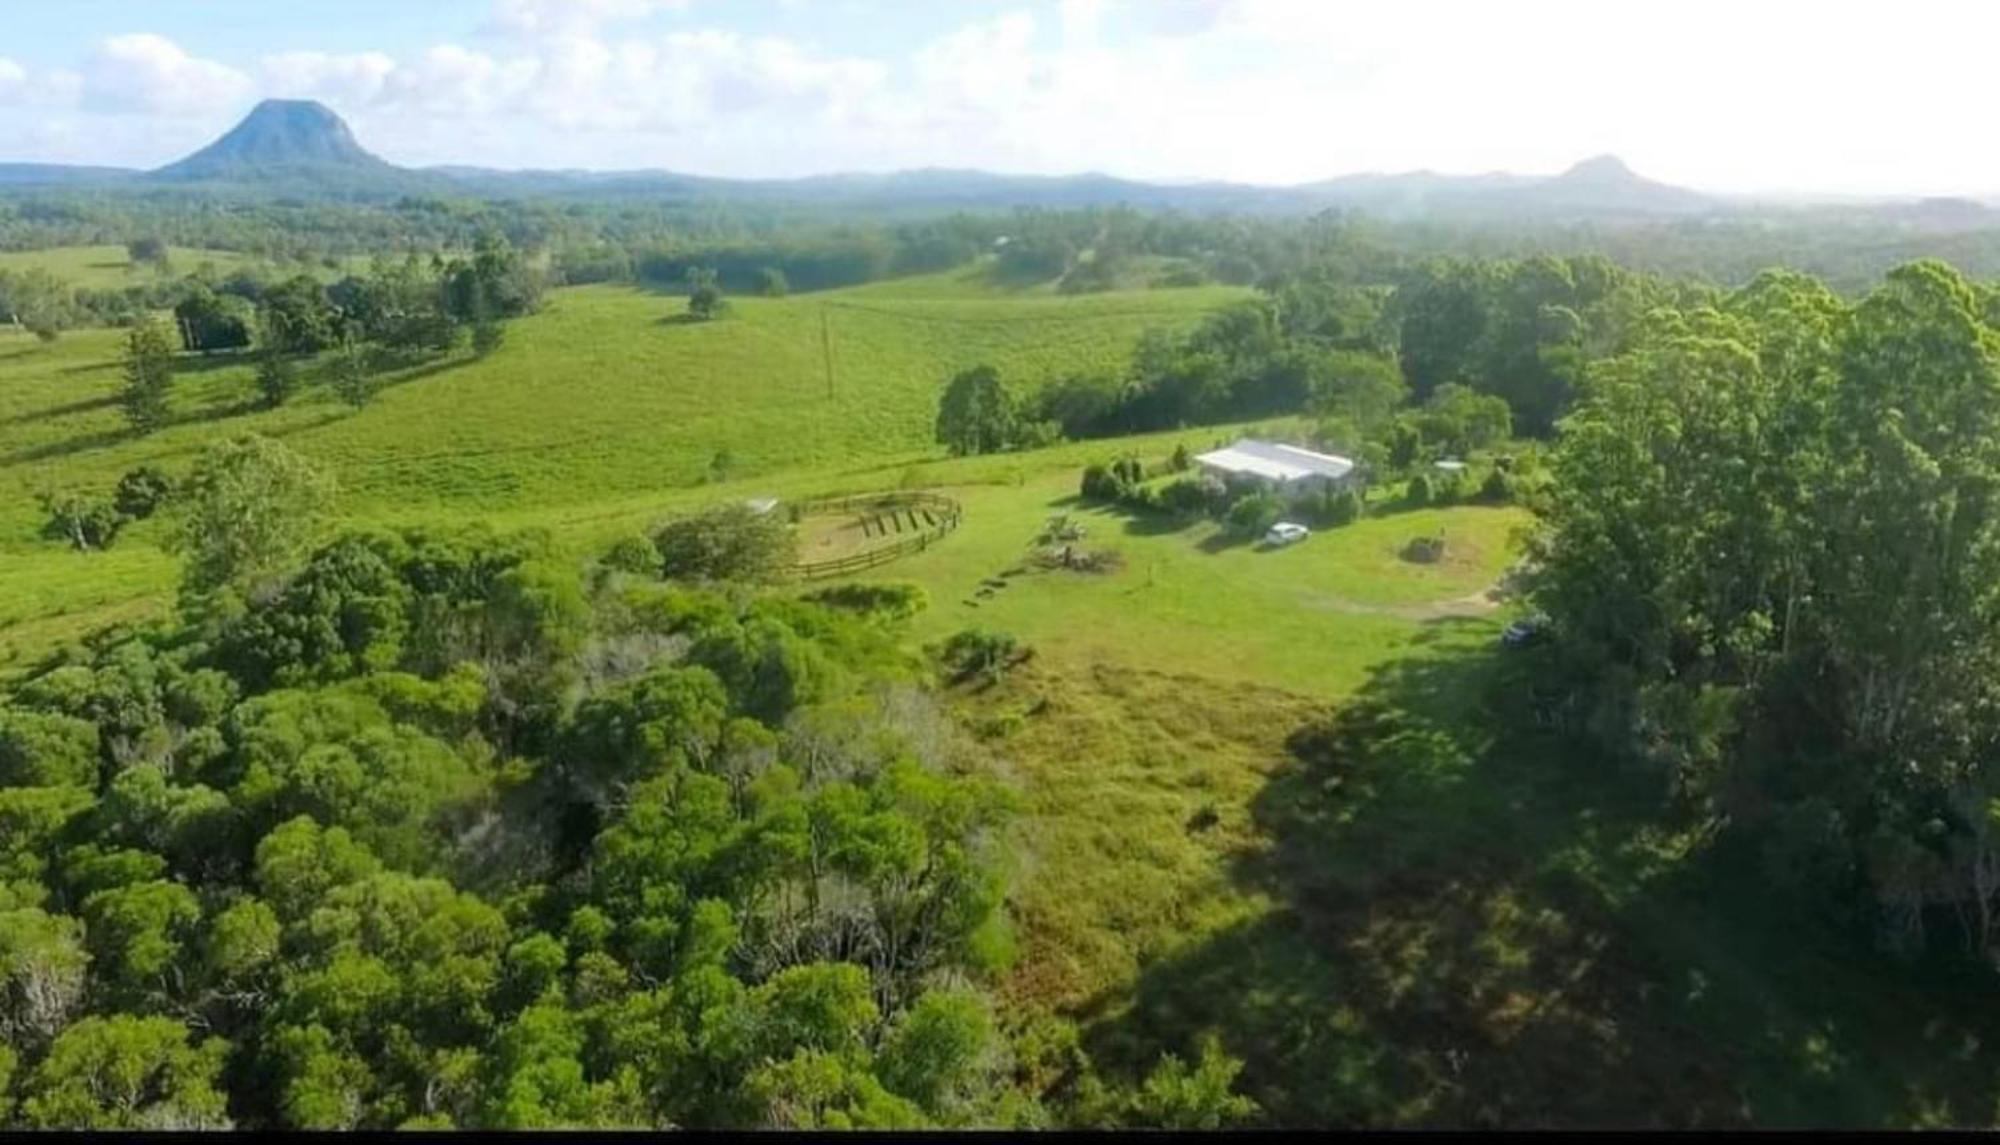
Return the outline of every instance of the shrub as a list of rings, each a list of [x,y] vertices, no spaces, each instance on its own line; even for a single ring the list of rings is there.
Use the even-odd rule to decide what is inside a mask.
[[[1159,496],[1161,506],[1178,517],[1188,520],[1207,514],[1227,497],[1227,490],[1219,480],[1210,475],[1184,476],[1161,488]]]
[[[1120,504],[1136,511],[1148,513],[1158,511],[1162,505],[1159,490],[1149,485],[1139,485],[1128,490],[1120,499]]]
[[[1363,499],[1358,491],[1351,487],[1345,487],[1329,491],[1326,497],[1325,519],[1327,523],[1335,526],[1353,523],[1363,515],[1364,507]]]
[[[1447,507],[1458,503],[1464,499],[1466,484],[1464,477],[1456,472],[1440,476],[1431,482],[1430,504],[1439,507]]]
[[[1143,464],[1135,457],[1125,455],[1107,464],[1093,464],[1085,469],[1080,492],[1087,499],[1103,501],[1121,501],[1143,484],[1145,477]]]
[[[126,521],[111,502],[75,493],[45,493],[40,496],[41,508],[49,516],[42,533],[49,538],[67,540],[76,550],[85,551],[109,548]]]
[[[1079,494],[1086,500],[1101,501],[1119,500],[1124,491],[1108,466],[1097,462],[1084,468]]]
[[[1433,500],[1433,492],[1432,483],[1428,475],[1420,473],[1410,479],[1406,488],[1405,500],[1410,506],[1420,507],[1430,505]]]
[[[941,648],[941,659],[951,674],[953,682],[963,682],[979,676],[997,682],[1009,667],[1022,657],[1017,639],[1008,634],[976,629],[964,629],[950,637]]]
[[[1274,494],[1269,492],[1256,492],[1240,498],[1228,509],[1225,521],[1229,532],[1240,537],[1253,538],[1262,534],[1278,521],[1284,510],[1283,502]]]
[[[1193,465],[1192,456],[1186,445],[1182,444],[1177,444],[1169,459],[1168,467],[1171,472],[1179,473],[1188,471]]]
[[[658,575],[661,570],[661,555],[653,541],[642,535],[635,534],[618,539],[601,557],[601,563],[604,567],[618,571],[643,575]]]
[[[1440,536],[1414,538],[1403,548],[1402,555],[1404,559],[1417,563],[1435,563],[1443,558],[1446,547],[1444,538]]]
[[[115,507],[120,514],[132,520],[148,519],[172,494],[173,484],[167,474],[156,466],[142,465],[125,473],[118,482],[114,496]]]
[[[777,579],[795,562],[796,538],[783,514],[758,512],[743,504],[730,504],[669,523],[654,536],[654,543],[659,552],[663,574],[674,579],[764,581]]]
[[[1497,467],[1488,472],[1478,493],[1481,501],[1498,504],[1512,501],[1514,494],[1513,482],[1506,469]]]
[[[928,606],[927,595],[921,586],[908,582],[886,582],[882,583],[852,583],[829,587],[807,594],[804,599],[828,607],[842,609],[895,620],[908,619]]]

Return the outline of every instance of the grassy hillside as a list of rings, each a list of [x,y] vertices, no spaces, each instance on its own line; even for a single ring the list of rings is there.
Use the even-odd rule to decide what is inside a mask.
[[[188,274],[207,264],[220,274],[262,265],[264,260],[240,252],[184,247],[169,247],[169,269],[164,273],[150,266],[137,266],[130,261],[125,246],[100,245],[29,251],[0,251],[0,270],[20,271],[34,267],[45,269],[76,288],[115,289]],[[325,278],[340,273],[334,268],[321,265],[298,269]],[[346,260],[350,266],[365,263],[366,259]]]
[[[731,477],[799,484],[858,468],[899,465],[929,456],[936,395],[952,372],[986,361],[1026,388],[1069,370],[1116,365],[1148,326],[1184,326],[1237,293],[1229,290],[1151,291],[1072,298],[1000,294],[960,297],[939,279],[905,284],[900,298],[861,291],[733,301],[729,318],[706,324],[683,323],[681,298],[604,286],[554,292],[543,312],[512,325],[504,348],[485,361],[457,358],[388,377],[375,403],[356,413],[315,387],[278,412],[255,410],[250,364],[225,357],[186,360],[174,386],[173,425],[147,438],[130,436],[116,404],[122,334],[109,330],[76,331],[47,346],[23,334],[0,332],[0,649],[37,646],[57,614],[83,619],[168,586],[171,572],[143,527],[108,554],[77,555],[40,538],[39,490],[108,489],[120,473],[143,461],[178,468],[216,435],[251,430],[275,436],[332,470],[342,489],[342,511],[352,521],[457,520],[471,515],[569,529],[627,503],[641,519],[692,493],[722,452]]]

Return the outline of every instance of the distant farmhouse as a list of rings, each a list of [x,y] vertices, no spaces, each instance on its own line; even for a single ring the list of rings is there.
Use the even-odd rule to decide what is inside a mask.
[[[1338,487],[1356,476],[1356,468],[1352,459],[1312,451],[1288,445],[1241,438],[1227,447],[1198,455],[1194,460],[1204,471],[1227,481],[1255,481],[1281,492],[1295,492],[1317,487]]]

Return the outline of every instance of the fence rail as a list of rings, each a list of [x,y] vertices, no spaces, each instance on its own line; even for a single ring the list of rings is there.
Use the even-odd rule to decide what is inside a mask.
[[[811,580],[843,575],[879,566],[909,554],[922,551],[947,536],[958,527],[963,515],[962,507],[953,499],[929,492],[869,494],[802,502],[790,508],[794,519],[831,512],[875,510],[879,513],[910,512],[914,521],[916,511],[924,511],[928,524],[915,534],[893,543],[841,557],[815,562],[802,562],[793,566],[791,573],[800,579]]]

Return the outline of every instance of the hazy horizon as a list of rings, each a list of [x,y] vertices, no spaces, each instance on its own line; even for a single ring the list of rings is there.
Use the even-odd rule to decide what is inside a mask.
[[[1802,4],[1605,6],[1562,0],[1500,6],[1438,0],[1377,11],[1295,0],[1029,0],[921,6],[878,0],[448,0],[417,6],[374,0],[275,9],[241,0],[97,0],[46,11],[0,46],[0,160],[155,168],[212,141],[263,98],[316,98],[346,118],[364,146],[396,165],[611,171],[655,169],[728,178],[776,178],[937,168],[1029,175],[1103,174],[1132,180],[1292,185],[1353,174],[1555,174],[1590,156],[1616,154],[1642,176],[1720,194],[1834,197],[2000,193],[2000,159],[1970,142],[1984,32],[2000,17],[1928,0],[1899,6],[1892,26]]]

